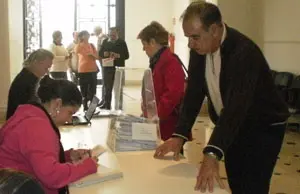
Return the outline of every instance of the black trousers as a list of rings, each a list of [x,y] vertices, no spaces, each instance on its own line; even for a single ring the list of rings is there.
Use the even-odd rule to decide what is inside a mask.
[[[225,159],[225,165],[229,184],[233,194],[268,194],[271,179],[273,172],[282,144],[285,132],[285,124],[281,124],[265,127],[248,128],[240,132],[240,133],[236,139],[232,144],[227,151]]]
[[[51,77],[54,79],[63,79],[67,80],[67,72],[50,72]]]
[[[123,90],[125,83],[125,70],[121,70],[124,72],[122,72],[122,76],[120,86],[120,88],[114,88],[115,98],[115,110],[123,110]]]
[[[102,68],[103,72],[103,76],[104,96],[104,107],[108,109],[111,109],[112,92],[114,81],[115,75],[115,71],[116,71],[114,67],[106,67]]]
[[[105,93],[104,78],[104,68],[101,64],[101,68],[102,82],[102,95],[101,93],[102,97],[101,95],[101,100],[100,104],[104,104],[105,100]]]
[[[78,73],[80,88],[83,97],[83,101],[84,109],[87,109],[87,102],[92,100],[95,95],[96,95],[97,79],[97,72],[89,72],[87,73]]]

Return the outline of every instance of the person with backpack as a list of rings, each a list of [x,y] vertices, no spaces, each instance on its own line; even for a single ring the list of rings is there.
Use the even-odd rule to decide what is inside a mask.
[[[88,102],[91,101],[96,94],[97,80],[97,74],[99,70],[96,61],[99,58],[95,46],[89,42],[90,35],[88,31],[81,31],[78,35],[79,44],[75,47],[75,52],[78,56],[78,75],[80,84],[80,88],[83,98],[83,104],[84,110],[88,110]]]
[[[185,75],[182,63],[177,55],[171,52],[170,48],[168,46],[168,38],[169,34],[167,30],[159,23],[153,20],[149,25],[142,29],[138,36],[142,43],[143,49],[146,53],[150,59],[150,63],[149,67],[152,71],[154,90],[156,101],[159,120],[160,127],[161,139],[165,141],[171,137],[174,132],[175,126],[178,121],[179,115],[179,108],[182,100],[184,96]],[[144,109],[143,111],[146,118],[147,116]]]

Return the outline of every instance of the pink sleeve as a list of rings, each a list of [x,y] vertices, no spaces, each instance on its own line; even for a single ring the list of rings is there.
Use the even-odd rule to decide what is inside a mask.
[[[42,184],[49,188],[57,189],[62,187],[83,177],[96,172],[97,170],[97,166],[93,160],[89,158],[77,165],[69,163],[59,163],[59,149],[58,145],[59,141],[57,136],[52,128],[50,124],[47,120],[37,119],[31,119],[24,123],[24,132],[20,138],[21,139],[20,144],[21,149],[24,156],[28,161],[32,168],[34,172],[36,177],[40,180]]]

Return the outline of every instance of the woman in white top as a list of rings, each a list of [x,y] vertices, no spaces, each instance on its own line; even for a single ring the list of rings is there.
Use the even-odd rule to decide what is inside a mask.
[[[69,53],[70,57],[69,66],[72,73],[72,81],[76,83],[78,82],[78,74],[78,56],[75,52],[75,48],[78,44],[78,32],[74,31],[76,32],[73,32],[73,41],[72,43],[68,45],[67,50]]]
[[[50,69],[50,74],[52,78],[57,79],[67,79],[67,72],[69,68],[69,54],[67,50],[62,44],[62,33],[59,31],[54,31],[52,35],[53,39],[53,43],[50,46],[50,50],[54,55],[53,63]]]

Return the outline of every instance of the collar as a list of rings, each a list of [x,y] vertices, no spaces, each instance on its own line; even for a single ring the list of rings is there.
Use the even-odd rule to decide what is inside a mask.
[[[223,28],[223,34],[222,35],[220,47],[213,53],[212,54],[213,56],[219,53],[220,52],[220,48],[221,48],[224,42],[227,35],[227,31],[226,26],[223,22],[222,24]]]
[[[37,81],[39,79],[36,75],[27,68],[25,67],[23,67],[22,72],[30,76],[30,77],[34,77]]]
[[[58,44],[54,41],[53,40],[53,44],[57,46],[62,46],[63,44],[62,43]]]
[[[159,59],[161,55],[167,48],[168,47],[164,46],[158,50],[150,59],[150,66],[149,66],[152,71],[153,71],[153,70],[155,66],[155,65]]]

